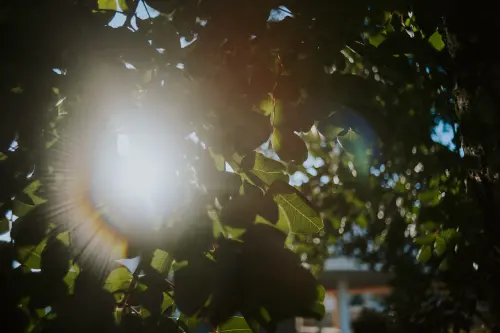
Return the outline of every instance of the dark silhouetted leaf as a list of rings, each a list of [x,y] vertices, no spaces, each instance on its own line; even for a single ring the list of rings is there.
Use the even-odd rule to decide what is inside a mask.
[[[0,274],[4,274],[6,271],[10,271],[12,268],[12,263],[14,259],[14,252],[13,248],[11,244],[6,242],[0,241]]]
[[[181,331],[178,324],[175,319],[162,316],[159,321],[158,326],[158,332],[167,332],[172,333],[181,332]]]
[[[0,235],[4,234],[10,231],[10,223],[8,219],[4,217],[0,218]]]
[[[181,312],[189,316],[194,315],[203,307],[210,294],[212,284],[214,275],[214,263],[204,256],[199,256],[201,257],[191,259],[186,267],[179,269],[174,272],[174,277],[175,291],[174,295],[175,303]]]
[[[221,212],[221,222],[229,226],[237,228],[245,228],[253,223],[257,214],[258,206],[257,207],[259,197],[254,199],[252,196],[243,195],[234,197],[229,201],[225,204]]]
[[[278,222],[279,218],[279,207],[275,201],[274,200],[272,195],[268,193],[260,199],[258,203],[258,215],[259,215],[269,222],[275,224]]]
[[[163,300],[163,293],[159,290],[152,288],[148,288],[143,292],[139,294],[140,298],[140,304],[144,306],[147,310],[148,309],[151,314],[159,315],[161,312],[161,307]]]
[[[272,146],[275,152],[277,153],[281,160],[288,161],[293,161],[298,164],[302,164],[306,160],[308,156],[308,152],[307,147],[303,140],[297,135],[290,131],[283,131],[275,128],[272,135],[271,140]]]
[[[37,207],[27,215],[22,218],[20,218],[13,223],[11,232],[11,236],[14,240],[17,246],[25,246],[36,245],[40,243],[46,236],[47,225],[47,221],[43,215],[44,208],[43,205]]]
[[[121,319],[120,324],[120,328],[122,328],[122,332],[127,333],[133,333],[142,332],[143,330],[143,322],[139,316],[131,314],[124,314]]]
[[[47,276],[54,279],[61,279],[67,274],[69,267],[70,255],[68,247],[57,239],[50,239],[41,254],[41,261],[40,265],[42,270],[42,273]]]

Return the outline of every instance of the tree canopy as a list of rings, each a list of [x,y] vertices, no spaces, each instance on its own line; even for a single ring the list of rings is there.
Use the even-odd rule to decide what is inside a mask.
[[[203,323],[216,332],[274,330],[280,321],[297,316],[322,318],[324,289],[317,280],[325,257],[345,252],[394,273],[394,291],[389,302],[391,326],[405,332],[467,330],[479,324],[497,331],[500,291],[496,285],[499,275],[498,144],[498,70],[490,35],[498,30],[494,15],[486,6],[394,0],[375,1],[223,0],[152,1],[114,0],[47,1],[8,1],[0,5],[0,29],[5,51],[1,53],[0,174],[0,230],[5,240],[0,243],[0,318],[12,332],[190,332]],[[113,182],[124,165],[128,139],[136,143],[135,160],[146,161],[145,153],[155,155],[155,162],[139,164],[140,171],[128,176],[133,191]]]

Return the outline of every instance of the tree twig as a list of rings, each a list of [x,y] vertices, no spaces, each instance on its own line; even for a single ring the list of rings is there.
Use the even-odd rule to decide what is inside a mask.
[[[134,3],[134,7],[129,9],[129,13],[127,15],[126,20],[124,26],[129,28],[131,20],[136,14],[139,3],[142,0],[136,0]]]

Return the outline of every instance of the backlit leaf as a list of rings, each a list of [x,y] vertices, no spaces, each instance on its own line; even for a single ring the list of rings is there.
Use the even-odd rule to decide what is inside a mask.
[[[127,290],[133,278],[132,274],[131,274],[127,268],[123,267],[120,267],[113,270],[109,275],[106,280],[104,285],[104,289],[110,292],[114,292],[120,290]]]
[[[44,239],[41,243],[36,246],[24,246],[16,248],[16,260],[27,267],[33,269],[40,269],[41,258],[41,254],[47,243],[47,239]]]
[[[98,9],[103,10],[117,10],[117,1],[115,0],[98,0]],[[124,2],[126,1],[120,1],[120,3]]]
[[[426,244],[430,244],[434,241],[435,237],[434,234],[430,234],[428,235],[416,238],[414,241],[416,244],[422,245]]]
[[[266,115],[270,115],[273,111],[275,108],[273,100],[271,97],[269,97],[267,98],[262,100],[260,104],[260,111]],[[278,107],[281,107],[281,103],[278,99],[276,102],[276,103]]]
[[[438,51],[440,51],[444,49],[445,48],[445,44],[443,40],[442,35],[438,32],[436,31],[430,36],[428,40],[431,45]]]
[[[440,236],[437,236],[435,240],[434,247],[434,252],[437,256],[441,256],[446,250],[446,242],[444,238]]]
[[[301,193],[293,187],[282,181],[277,181],[272,184],[270,190],[275,200],[281,208],[288,221],[291,232],[296,233],[303,233],[303,234],[319,232],[323,229],[323,222],[317,211]]]
[[[374,47],[378,47],[386,38],[385,36],[381,34],[376,34],[378,35],[370,36],[369,40],[370,44],[374,46]]]
[[[68,288],[68,292],[69,294],[73,294],[75,285],[75,281],[80,271],[79,267],[76,264],[72,266],[71,265],[70,269],[66,275],[63,280],[67,286]]]
[[[417,255],[417,258],[418,262],[424,264],[428,262],[431,257],[432,251],[430,246],[428,245],[423,245],[420,249]]]
[[[253,333],[252,329],[250,327],[246,321],[244,317],[235,317],[237,316],[229,318],[225,323],[222,324],[217,327],[217,332],[222,333]]]
[[[172,263],[172,260],[168,253],[162,250],[157,249],[154,253],[152,258],[151,265],[155,270],[162,274],[164,274],[168,272]]]
[[[337,137],[337,141],[339,142],[343,149],[352,154],[357,154],[361,152],[366,149],[365,143],[362,136],[357,133],[351,129],[349,129],[345,135]]]
[[[254,152],[249,154],[243,159],[242,163],[242,167],[250,172],[254,174],[266,184],[270,185],[276,180],[280,180],[287,181],[289,177],[283,173],[287,169],[283,164],[279,162],[266,157],[259,153]]]
[[[210,295],[214,273],[214,263],[205,256],[200,255],[200,256],[194,258],[190,258],[188,265],[179,269],[174,272],[174,278],[175,292],[174,297],[176,305],[183,314],[191,316],[197,313],[203,306]]]

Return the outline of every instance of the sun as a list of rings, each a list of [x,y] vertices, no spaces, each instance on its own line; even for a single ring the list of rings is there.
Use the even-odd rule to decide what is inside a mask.
[[[184,208],[193,194],[191,185],[192,169],[186,159],[185,146],[189,141],[186,137],[175,135],[175,122],[169,123],[174,127],[171,132],[162,119],[153,113],[137,112],[113,112],[89,115],[88,118],[75,118],[63,135],[63,142],[57,153],[56,162],[47,178],[51,186],[52,202],[56,202],[51,214],[57,217],[59,223],[67,224],[68,229],[72,231],[73,246],[81,251],[85,260],[103,263],[122,258],[125,254],[128,244],[147,244],[151,236],[158,232],[164,226],[169,216]]]

